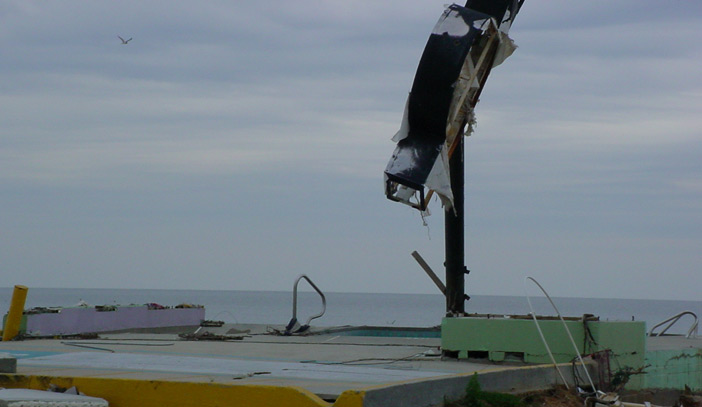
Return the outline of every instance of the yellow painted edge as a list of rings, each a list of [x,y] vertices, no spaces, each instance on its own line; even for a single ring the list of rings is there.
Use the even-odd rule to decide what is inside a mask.
[[[10,374],[0,374],[0,387],[45,390],[52,385],[63,388],[76,387],[85,394],[107,400],[111,407],[152,407],[171,406],[194,407],[212,407],[224,405],[234,407],[244,406],[271,407],[285,406],[294,407],[363,407],[366,392],[381,388],[425,380],[417,379],[372,386],[361,389],[344,391],[332,406],[307,389],[291,386],[283,386],[205,383],[107,378],[41,376]],[[475,373],[482,374],[499,371],[543,368],[544,364],[533,366],[485,369],[477,372],[450,374],[441,377],[470,376]]]
[[[10,306],[5,323],[2,336],[2,341],[10,341],[19,334],[28,288],[22,285],[15,285]]]
[[[27,375],[1,374],[0,379],[0,386],[8,388],[24,388],[46,390],[52,385],[64,388],[76,387],[87,395],[106,399],[111,407],[151,407],[174,406],[189,407],[242,406],[273,407],[285,406],[296,407],[329,407],[331,405],[308,390],[291,386],[245,385],[232,385],[224,384],[105,378],[33,376]],[[362,406],[362,404],[345,404],[344,407]]]
[[[362,407],[364,402],[365,395],[365,391],[361,390],[347,390],[342,393],[337,399],[333,406],[334,407]]]

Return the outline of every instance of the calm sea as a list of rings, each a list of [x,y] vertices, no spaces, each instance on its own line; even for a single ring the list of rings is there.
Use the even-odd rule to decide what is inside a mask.
[[[206,307],[206,318],[234,323],[287,324],[292,315],[292,292],[250,291],[104,289],[75,289],[29,288],[25,309],[40,306],[72,306],[82,300],[91,305],[158,303],[167,306],[173,306],[183,303],[200,304]],[[396,294],[340,293],[326,293],[327,305],[326,314],[310,323],[316,326],[365,325],[428,327],[439,325],[445,309],[443,297],[438,294]],[[581,316],[588,313],[599,316],[601,320],[646,321],[649,328],[655,324],[682,311],[690,311],[702,316],[702,301],[571,298],[554,298],[554,302],[563,316]],[[526,297],[506,296],[474,295],[466,304],[466,311],[472,313],[511,314],[526,314],[530,312]],[[321,309],[321,300],[315,292],[300,292],[298,296],[298,320],[304,323],[310,315],[318,313]],[[544,297],[531,298],[536,313],[542,315],[557,315]],[[12,288],[0,288],[0,314],[7,313],[12,293]],[[693,317],[686,316],[669,332],[684,333],[690,327]]]

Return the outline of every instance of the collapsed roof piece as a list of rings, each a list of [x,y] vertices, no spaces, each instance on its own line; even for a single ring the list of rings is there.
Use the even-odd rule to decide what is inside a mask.
[[[524,0],[469,0],[465,7],[453,4],[445,10],[433,30],[422,55],[406,105],[401,127],[393,139],[397,146],[385,170],[385,193],[389,199],[407,204],[425,212],[432,191],[436,191],[447,211],[454,205],[449,172],[449,158],[457,146],[467,124],[472,122],[473,109],[492,67],[500,63],[514,51],[515,46],[506,34],[521,5]]]

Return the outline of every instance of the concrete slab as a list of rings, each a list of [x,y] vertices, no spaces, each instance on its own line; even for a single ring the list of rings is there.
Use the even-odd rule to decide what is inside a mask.
[[[32,340],[0,343],[0,351],[6,351],[18,359],[18,373],[31,375],[101,377],[207,382],[213,383],[299,386],[327,399],[334,398],[347,390],[477,371],[492,367],[491,363],[481,364],[441,360],[439,350],[440,338],[403,338],[359,337],[339,335],[285,336],[270,335],[268,326],[230,326],[209,329],[215,334],[237,332],[246,334],[242,340],[220,341],[185,341],[172,334],[150,334],[142,333],[102,334],[98,340]]]
[[[647,337],[647,350],[650,351],[684,349],[702,349],[702,337],[697,337],[687,338],[681,335],[669,335],[667,336],[661,336]]]
[[[45,391],[25,389],[0,389],[0,407],[22,406],[43,407],[107,407],[108,404],[106,400],[94,397]]]
[[[123,388],[139,388],[149,392],[170,387],[163,383],[218,385],[226,387],[191,388],[191,396],[211,397],[218,392],[256,395],[274,400],[271,405],[278,405],[279,398],[299,395],[305,406],[317,407],[327,405],[322,401],[335,402],[335,406],[377,406],[410,405],[414,407],[441,403],[444,395],[460,395],[474,372],[503,375],[495,372],[523,369],[524,365],[498,364],[483,360],[441,359],[440,338],[424,338],[339,335],[333,331],[311,336],[285,336],[271,335],[269,326],[225,326],[211,330],[216,334],[235,332],[244,336],[236,340],[210,341],[187,341],[170,334],[102,334],[98,340],[31,340],[0,343],[0,350],[17,357],[17,375],[13,383],[27,382],[32,386],[41,386],[48,381],[84,386],[95,391],[100,397],[125,398]],[[535,373],[549,386],[558,382],[555,371],[549,367],[539,372],[532,370],[525,377]],[[503,390],[521,389],[519,382],[532,383],[519,375],[516,380],[500,383]],[[150,386],[145,390],[137,383],[159,383],[158,387]],[[427,404],[403,404],[409,401],[424,400]]]
[[[331,381],[363,383],[367,385],[440,376],[447,373],[418,370],[409,370],[346,365],[333,362],[319,363],[301,363],[236,359],[230,358],[213,358],[186,356],[155,355],[136,353],[74,352],[26,359],[21,360],[21,366],[38,367],[38,366],[123,371],[157,372],[216,375],[223,375],[238,380],[256,376],[278,378],[304,378],[311,381]]]

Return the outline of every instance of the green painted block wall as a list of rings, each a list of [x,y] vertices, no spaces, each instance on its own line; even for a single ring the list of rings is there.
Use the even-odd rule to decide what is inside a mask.
[[[654,351],[646,353],[646,373],[643,377],[644,381],[643,388],[661,388],[683,390],[686,384],[694,391],[702,391],[702,349],[689,349],[665,350]]]
[[[470,355],[465,352],[503,352],[513,354],[523,354],[524,361],[528,363],[550,363],[550,358],[533,321],[528,319],[482,318],[443,318],[442,323],[442,349],[459,352],[459,358],[466,358]],[[575,352],[560,321],[541,321],[540,325],[557,362],[566,362],[570,361]],[[579,351],[583,352],[584,336],[584,331],[581,323],[567,322],[572,335],[581,340],[575,340]]]
[[[638,369],[645,365],[646,351],[646,329],[645,322],[641,321],[634,322],[628,321],[600,321],[596,322],[589,322],[588,326],[596,343],[585,352],[592,353],[600,350],[609,349],[613,352],[610,358],[610,367],[613,373],[621,369]],[[629,389],[639,389],[644,387],[644,375],[631,375],[626,386]]]
[[[456,352],[459,358],[467,358],[476,352],[486,352],[490,360],[498,362],[503,360],[505,356],[510,354],[520,356],[526,363],[552,363],[533,320],[529,319],[489,318],[467,318],[443,318],[442,323],[442,350]],[[561,320],[540,320],[539,324],[557,363],[567,363],[577,357],[576,348],[579,353],[586,354],[605,349],[612,349],[613,369],[630,367],[634,370],[643,366],[645,359],[645,339],[646,329],[643,321],[629,322],[591,321],[586,324],[594,341],[586,341],[585,326],[582,321],[565,321],[575,343],[574,349]],[[642,377],[638,375],[631,378],[631,386],[639,388],[642,384]]]

